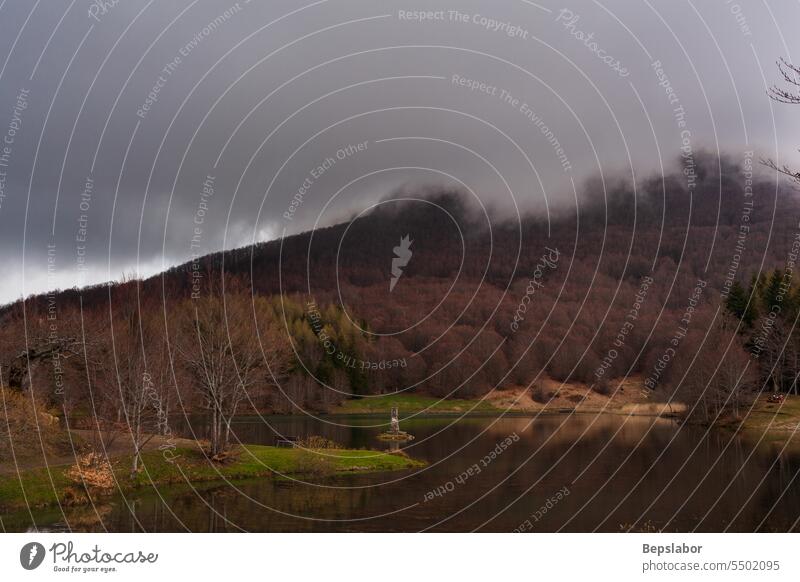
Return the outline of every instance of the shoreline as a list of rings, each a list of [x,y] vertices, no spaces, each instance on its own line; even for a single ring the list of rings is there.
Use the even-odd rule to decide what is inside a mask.
[[[400,420],[409,420],[411,415],[422,417],[481,417],[490,418],[494,417],[531,418],[539,416],[557,416],[569,414],[582,415],[603,415],[659,418],[681,420],[685,418],[680,412],[635,410],[618,407],[604,409],[583,407],[568,408],[543,407],[539,409],[505,409],[468,411],[460,410],[429,410],[419,409],[401,410]],[[760,409],[755,409],[748,417],[738,420],[722,419],[713,424],[714,427],[729,430],[736,430],[740,432],[753,432],[764,431],[777,434],[795,432],[800,439],[800,414],[796,415],[787,412],[775,411],[774,417],[785,416],[783,420],[789,423],[768,425],[771,414]],[[357,410],[337,410],[329,412],[319,413],[320,416],[331,417],[356,416],[361,417],[388,417],[391,410]],[[768,418],[753,422],[753,416],[762,415]],[[686,423],[695,426],[705,426],[700,423]],[[652,403],[660,406],[665,403]],[[288,417],[292,415],[273,415]]]
[[[175,485],[256,478],[324,477],[352,473],[367,473],[409,469],[424,466],[424,462],[400,454],[372,450],[283,448],[261,445],[236,445],[231,461],[220,463],[210,461],[197,443],[188,439],[177,439],[178,447],[170,450],[177,460],[169,461],[163,451],[154,447],[142,452],[142,471],[132,480],[129,473],[131,454],[116,448],[108,457],[113,468],[114,488],[107,490],[84,488],[66,476],[67,470],[75,464],[75,457],[49,457],[47,461],[27,459],[19,462],[19,471],[9,462],[0,465],[0,510],[10,513],[28,508],[42,508],[59,504],[70,506],[82,505],[119,494],[131,494]],[[319,414],[328,417],[352,416],[388,419],[392,405],[400,407],[400,420],[410,420],[409,415],[421,418],[449,418],[460,417],[483,418],[534,418],[538,416],[599,415],[660,418],[681,422],[683,417],[674,403],[672,412],[662,403],[629,403],[603,408],[581,405],[571,407],[542,405],[504,409],[487,400],[464,400],[444,401],[431,397],[376,397],[369,407],[361,407],[362,400],[349,401],[352,405]],[[742,419],[722,419],[711,427],[749,438],[758,438],[766,444],[800,443],[800,396],[787,396],[783,404],[770,403],[761,395],[748,416]],[[293,415],[268,415],[287,418]],[[78,436],[84,431],[72,431]]]
[[[583,415],[602,415],[648,417],[671,419],[678,419],[683,418],[676,413],[666,413],[628,412],[621,409],[565,409],[519,410],[503,410],[491,411],[487,410],[473,411],[451,411],[445,410],[435,411],[411,410],[406,412],[419,417],[429,418],[434,417],[454,417],[487,418],[505,417],[520,418],[534,418],[540,416],[558,416],[570,414]],[[391,411],[364,411],[348,412],[335,411],[318,414],[322,417],[343,417],[347,416],[368,417],[388,417]],[[413,419],[409,416],[404,416],[401,410],[400,421]],[[286,417],[290,415],[263,415],[267,416],[280,416]]]
[[[131,454],[109,457],[113,486],[108,488],[86,487],[65,475],[75,463],[43,466],[0,474],[0,511],[7,513],[33,508],[39,509],[57,505],[72,507],[95,503],[119,494],[127,495],[184,484],[220,482],[255,478],[280,479],[295,477],[306,479],[315,479],[341,475],[396,471],[422,467],[427,463],[402,454],[360,449],[315,449],[283,448],[259,445],[238,445],[232,449],[233,455],[231,462],[221,463],[213,462],[198,448],[179,447],[171,452],[173,460],[168,460],[160,450],[142,452],[141,471],[132,479],[130,475]]]
[[[656,402],[634,397],[632,389],[626,394],[622,393],[609,397],[593,392],[583,385],[573,384],[558,384],[554,382],[548,387],[547,402],[534,401],[529,391],[521,387],[493,391],[479,399],[445,399],[419,394],[398,394],[364,397],[346,401],[341,405],[323,414],[334,416],[339,415],[389,415],[392,408],[398,408],[400,415],[419,414],[434,416],[442,415],[487,416],[507,415],[512,416],[534,416],[542,414],[550,415],[576,413],[581,414],[617,414],[639,416],[655,416],[676,417],[686,410],[685,404]]]

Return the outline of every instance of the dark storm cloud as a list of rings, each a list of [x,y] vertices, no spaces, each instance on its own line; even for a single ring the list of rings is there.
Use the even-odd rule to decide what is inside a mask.
[[[800,116],[788,106],[775,106],[765,97],[765,84],[775,81],[774,59],[797,57],[798,43],[791,27],[799,13],[795,2],[778,7],[744,2],[542,2],[308,2],[115,2],[6,0],[1,9],[0,139],[11,139],[0,162],[1,302],[46,289],[118,278],[124,273],[148,274],[203,253],[296,232],[343,218],[399,189],[412,192],[416,184],[460,184],[483,202],[508,213],[570,203],[573,184],[599,172],[636,172],[637,177],[673,164],[681,146],[731,152],[734,159],[748,149],[766,157],[792,157]]]

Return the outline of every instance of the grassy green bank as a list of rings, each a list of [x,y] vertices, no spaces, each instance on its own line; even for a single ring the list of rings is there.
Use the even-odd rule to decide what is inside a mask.
[[[402,415],[419,412],[434,413],[494,412],[498,412],[502,410],[485,400],[450,399],[444,400],[429,396],[414,394],[395,394],[360,398],[345,401],[342,405],[332,412],[336,414],[362,414],[389,413],[392,407],[397,407]]]
[[[800,396],[792,395],[786,395],[784,403],[769,403],[766,396],[761,396],[755,403],[751,411],[741,423],[741,430],[753,433],[768,433],[778,439],[785,438],[792,435],[800,439]]]
[[[466,413],[535,415],[551,413],[555,414],[571,410],[575,412],[589,414],[613,414],[639,416],[680,416],[686,412],[687,406],[682,403],[667,404],[616,397],[612,401],[591,392],[590,399],[577,404],[569,399],[554,400],[548,405],[522,399],[514,406],[508,405],[516,394],[511,394],[512,398],[487,400],[472,400],[464,399],[442,400],[430,396],[414,394],[398,394],[349,400],[330,412],[334,414],[375,414],[388,415],[392,407],[398,407],[401,417],[416,413],[435,414],[462,414]],[[800,441],[800,396],[786,394],[784,403],[768,403],[768,395],[763,395],[755,402],[751,411],[745,418],[728,418],[717,423],[720,427],[738,430],[752,434],[765,434],[765,440],[785,440],[790,437]]]
[[[255,445],[237,447],[232,459],[225,463],[211,463],[199,449],[179,448],[172,452],[175,460],[170,463],[160,451],[149,451],[142,454],[142,469],[136,477],[130,477],[131,456],[127,455],[112,459],[111,466],[117,485],[106,492],[94,490],[89,493],[66,476],[68,466],[28,469],[20,473],[0,475],[0,512],[10,512],[28,507],[39,508],[58,503],[69,505],[88,503],[90,497],[114,493],[129,494],[156,487],[230,479],[244,479],[257,477],[278,478],[282,475],[302,478],[309,477],[313,478],[357,472],[376,472],[400,470],[423,466],[423,462],[402,455],[366,450],[329,449],[316,451]]]

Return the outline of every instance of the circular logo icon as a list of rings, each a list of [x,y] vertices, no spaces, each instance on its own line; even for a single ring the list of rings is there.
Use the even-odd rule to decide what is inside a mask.
[[[23,568],[27,570],[33,570],[40,566],[45,557],[45,549],[43,545],[37,542],[30,542],[23,546],[20,552],[20,562]]]

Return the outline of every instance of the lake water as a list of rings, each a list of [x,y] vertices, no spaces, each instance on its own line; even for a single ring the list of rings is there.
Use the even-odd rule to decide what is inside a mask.
[[[782,444],[758,445],[726,432],[680,426],[671,420],[640,417],[579,415],[554,415],[538,417],[417,417],[402,421],[401,428],[417,436],[414,441],[401,445],[410,456],[428,461],[428,467],[403,472],[321,478],[315,484],[269,478],[192,486],[181,485],[162,491],[163,497],[152,492],[113,501],[97,508],[64,509],[67,519],[74,529],[121,531],[498,531],[607,531],[664,529],[668,531],[788,531],[800,515],[800,487],[794,478],[800,468],[800,454],[781,450]],[[273,444],[276,433],[300,436],[321,435],[353,448],[385,449],[387,445],[375,437],[386,428],[386,418],[370,416],[285,417],[241,418],[235,425],[236,436],[244,443]],[[23,529],[33,521],[38,528],[64,528],[65,517],[57,508],[4,520],[7,527]]]

